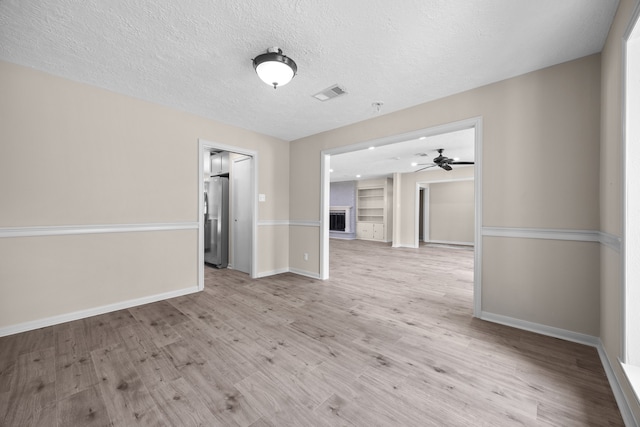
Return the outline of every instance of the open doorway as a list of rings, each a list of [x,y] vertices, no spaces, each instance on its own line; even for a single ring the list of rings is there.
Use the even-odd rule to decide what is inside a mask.
[[[415,228],[417,242],[428,244],[439,244],[463,246],[475,246],[475,196],[474,181],[472,177],[447,180],[438,179],[432,180],[426,179],[417,183],[416,189],[419,193],[416,197],[419,202],[415,205],[418,211],[416,215],[417,224]]]
[[[337,155],[365,150],[377,150],[379,146],[387,148],[408,141],[412,141],[465,130],[470,130],[473,136],[472,142],[475,164],[470,170],[469,176],[463,179],[472,182],[474,195],[473,206],[474,279],[473,290],[473,310],[475,317],[481,314],[481,265],[482,249],[481,232],[482,196],[481,192],[482,144],[482,119],[478,117],[448,124],[346,146],[325,150],[321,154],[321,181],[322,185],[321,216],[321,233],[320,278],[329,279],[329,253],[330,193],[332,166],[331,157]],[[416,174],[410,174],[402,171],[393,175],[393,193],[392,214],[393,218],[392,231],[392,247],[419,247],[419,204],[420,188],[417,184]],[[398,196],[401,192],[406,196],[407,191],[411,194],[405,201],[415,197],[409,206],[400,207]],[[405,181],[405,177],[411,177]]]
[[[198,286],[200,290],[204,289],[205,264],[221,268],[230,268],[244,272],[255,278],[257,273],[256,245],[257,193],[257,152],[204,140],[199,140],[198,173],[198,221],[199,225],[198,248]],[[227,191],[228,195],[224,207],[220,209],[215,200],[221,200],[217,189],[221,192]],[[218,245],[224,245],[225,256],[219,257],[213,254],[213,248]],[[212,238],[213,233],[218,233],[217,240]],[[223,213],[213,212],[214,207]]]

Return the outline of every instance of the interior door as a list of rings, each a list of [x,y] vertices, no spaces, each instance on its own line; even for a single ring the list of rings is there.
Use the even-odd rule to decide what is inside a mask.
[[[233,269],[250,274],[251,266],[252,241],[251,230],[251,179],[252,157],[243,157],[233,160],[232,178],[233,184],[232,206],[233,218],[232,222],[233,242]]]

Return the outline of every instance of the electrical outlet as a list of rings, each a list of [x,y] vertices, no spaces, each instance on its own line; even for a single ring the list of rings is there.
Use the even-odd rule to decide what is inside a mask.
[[[303,257],[305,261],[308,261],[309,257],[308,253],[304,253]]]

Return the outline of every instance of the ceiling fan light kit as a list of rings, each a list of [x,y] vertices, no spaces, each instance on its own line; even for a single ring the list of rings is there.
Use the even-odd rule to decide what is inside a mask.
[[[291,81],[297,72],[297,66],[294,60],[283,54],[281,48],[273,47],[268,49],[266,53],[260,54],[253,59],[253,65],[256,72],[260,79],[267,84],[275,88],[285,85]]]

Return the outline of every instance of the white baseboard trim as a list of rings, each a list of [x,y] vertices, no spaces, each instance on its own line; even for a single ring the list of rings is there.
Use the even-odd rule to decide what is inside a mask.
[[[434,240],[430,240],[426,243],[449,245],[470,246],[474,246],[474,242],[466,242],[452,241]]]
[[[322,280],[318,273],[311,272],[304,270],[293,268],[283,268],[259,273],[256,278],[262,278],[285,273],[291,273],[311,278],[315,279]]]
[[[322,280],[319,274],[314,272],[311,272],[304,270],[293,268],[289,268],[289,272],[307,277],[315,279]]]
[[[565,340],[596,347],[599,341],[598,337],[549,326],[536,323],[488,312],[482,311],[479,317],[480,319],[532,332]]]
[[[267,277],[279,274],[288,273],[290,270],[287,268],[280,268],[282,269],[278,269],[270,271],[261,272],[257,274],[256,278],[260,278]]]
[[[640,366],[625,363],[618,359],[618,361],[627,380],[633,390],[634,394],[635,401],[640,405]]]
[[[94,316],[155,302],[198,292],[199,290],[197,286],[164,293],[147,296],[88,309],[49,317],[0,328],[0,337],[6,336],[28,331]]]
[[[570,331],[563,329],[526,321],[492,313],[485,312],[481,312],[480,319],[536,333],[586,345],[596,348],[608,380],[622,416],[624,422],[627,427],[638,427],[637,421],[634,417],[627,399],[622,389],[601,341],[598,337]]]
[[[630,407],[629,402],[620,384],[618,377],[612,367],[611,362],[600,339],[596,347],[608,380],[617,403],[626,427],[638,427],[638,420],[636,420]]]

